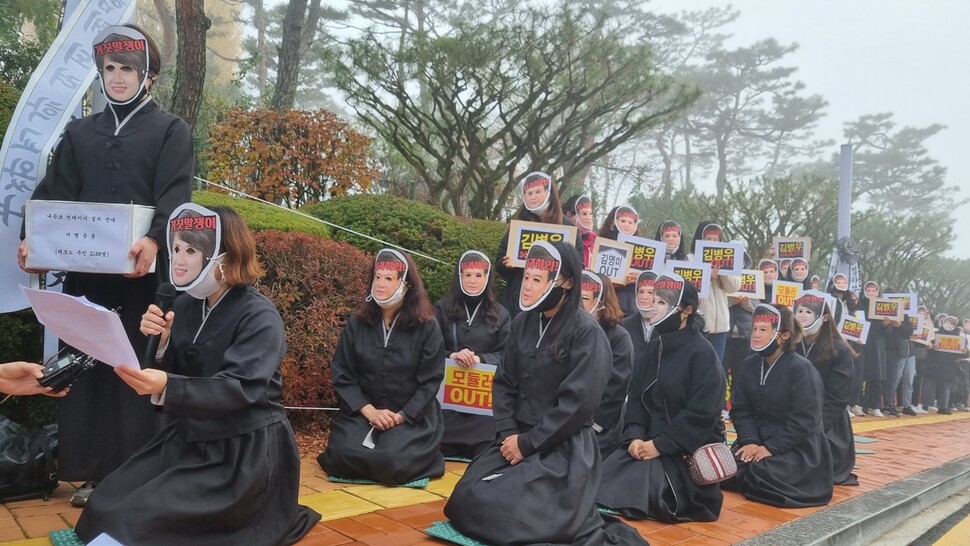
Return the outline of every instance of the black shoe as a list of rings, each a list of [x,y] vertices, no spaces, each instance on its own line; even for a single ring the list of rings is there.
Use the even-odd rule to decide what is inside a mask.
[[[883,414],[886,415],[894,417],[900,417],[900,415],[897,410],[893,407],[887,407],[882,410]]]
[[[939,415],[952,415],[952,410],[948,408],[944,409],[939,409],[938,412]]]
[[[915,410],[910,406],[906,406],[902,411],[903,414],[912,416],[916,416],[917,414]]]

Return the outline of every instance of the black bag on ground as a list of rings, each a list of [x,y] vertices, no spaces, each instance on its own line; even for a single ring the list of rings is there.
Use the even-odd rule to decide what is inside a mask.
[[[57,431],[56,425],[49,425],[38,431],[31,433],[27,431],[20,425],[0,415],[0,503],[37,498],[48,500],[52,492],[58,486],[56,467]]]

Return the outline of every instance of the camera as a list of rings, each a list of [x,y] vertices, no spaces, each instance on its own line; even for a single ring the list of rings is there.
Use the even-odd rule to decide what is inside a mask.
[[[78,354],[62,351],[47,360],[43,367],[44,377],[38,380],[42,386],[49,387],[55,392],[59,392],[71,385],[74,381],[87,371],[95,366],[97,361],[92,357],[82,353]]]

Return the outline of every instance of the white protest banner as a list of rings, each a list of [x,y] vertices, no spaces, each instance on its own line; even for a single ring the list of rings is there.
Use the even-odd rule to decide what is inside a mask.
[[[472,367],[461,367],[453,359],[445,359],[445,375],[438,392],[437,396],[442,408],[459,412],[481,415],[492,415],[492,385],[496,369],[496,365],[478,364]]]

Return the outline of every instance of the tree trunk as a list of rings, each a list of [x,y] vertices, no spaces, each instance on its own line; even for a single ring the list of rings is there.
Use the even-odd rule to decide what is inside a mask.
[[[153,0],[154,5],[158,14],[162,29],[161,59],[161,67],[164,68],[171,65],[172,59],[176,52],[176,23],[175,18],[171,11],[166,0]]]
[[[272,108],[280,111],[291,109],[294,104],[299,72],[300,53],[303,37],[303,29],[306,22],[307,0],[290,0],[284,17],[281,42],[279,49],[279,59],[277,67],[277,79],[276,86],[271,103]]]
[[[171,111],[185,120],[194,131],[198,109],[201,102],[206,68],[206,33],[212,24],[204,12],[204,0],[176,0],[176,20],[178,35],[178,49]]]
[[[265,10],[263,0],[252,0],[254,12],[254,23],[257,33],[257,78],[258,96],[262,99],[265,93],[266,88],[267,70],[266,58],[267,54],[266,45],[266,29]]]

